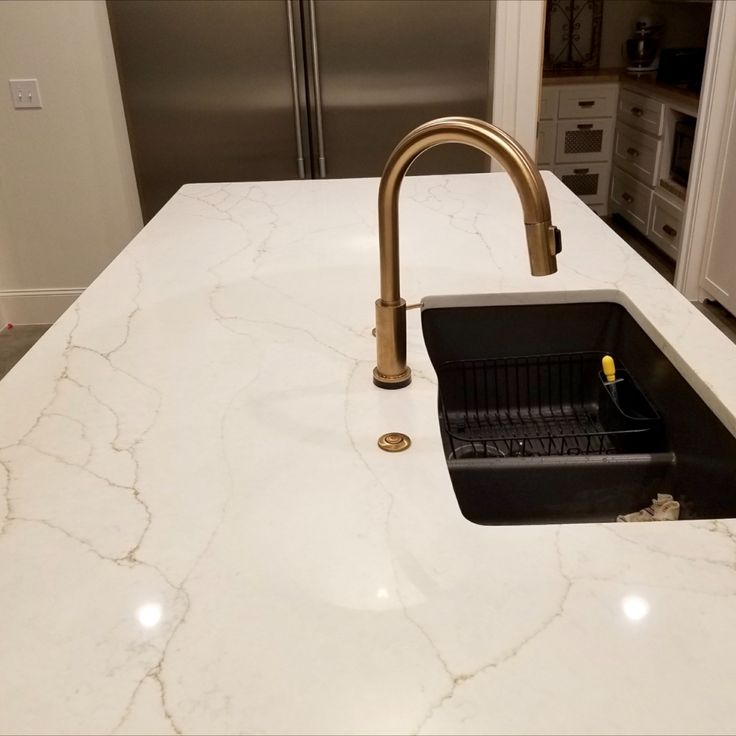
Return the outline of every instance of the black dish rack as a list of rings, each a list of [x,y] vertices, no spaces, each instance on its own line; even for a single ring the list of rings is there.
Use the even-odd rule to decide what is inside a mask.
[[[626,370],[617,360],[616,383],[608,383],[601,371],[602,352],[582,352],[578,353],[456,361],[443,364],[438,371],[440,414],[448,459],[533,457],[548,456],[583,456],[656,451],[662,443],[662,420]]]

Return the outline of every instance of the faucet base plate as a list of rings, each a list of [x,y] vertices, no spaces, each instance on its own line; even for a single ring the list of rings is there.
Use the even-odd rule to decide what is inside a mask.
[[[373,368],[373,382],[377,387],[390,390],[402,388],[408,386],[411,382],[411,370],[408,366],[402,373],[395,376],[386,376],[380,373],[377,368]]]

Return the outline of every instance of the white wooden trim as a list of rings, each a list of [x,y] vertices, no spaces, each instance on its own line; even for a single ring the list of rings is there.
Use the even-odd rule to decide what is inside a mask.
[[[493,107],[492,122],[510,134],[535,158],[536,152],[536,140],[541,88],[544,41],[545,0],[497,0],[495,11],[495,34]]]
[[[674,284],[689,300],[700,300],[704,295],[700,283],[715,229],[715,222],[724,170],[725,150],[736,112],[736,3],[729,0],[714,0],[712,12],[706,61],[689,182],[689,188],[683,224],[683,235]]]
[[[0,324],[4,325],[10,323],[19,325],[26,324],[51,324],[83,293],[84,288],[60,288],[52,289],[7,290],[0,292]]]

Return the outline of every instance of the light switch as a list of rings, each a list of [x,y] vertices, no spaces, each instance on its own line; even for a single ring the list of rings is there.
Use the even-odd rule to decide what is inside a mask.
[[[41,108],[42,106],[37,79],[9,79],[11,95],[13,101],[14,107],[18,109],[25,108]]]

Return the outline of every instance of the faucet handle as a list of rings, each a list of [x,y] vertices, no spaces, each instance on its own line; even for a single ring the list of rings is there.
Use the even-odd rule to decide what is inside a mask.
[[[554,243],[555,247],[554,252],[555,255],[559,255],[562,251],[562,243],[561,232],[556,226],[552,225],[553,232],[554,236]]]

